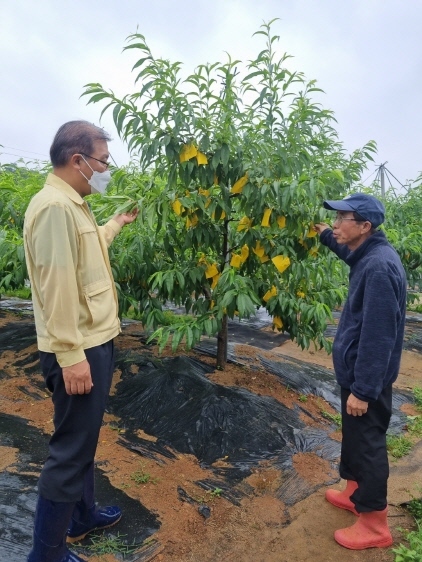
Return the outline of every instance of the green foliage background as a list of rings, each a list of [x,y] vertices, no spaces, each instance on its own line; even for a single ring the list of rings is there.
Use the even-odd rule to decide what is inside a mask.
[[[133,66],[135,91],[120,99],[99,84],[88,84],[84,91],[89,103],[106,103],[103,111],[112,111],[117,131],[132,151],[132,165],[113,171],[113,181],[106,196],[90,196],[96,218],[102,223],[115,214],[137,206],[141,214],[136,222],[123,230],[110,249],[111,263],[119,297],[120,313],[139,317],[163,347],[171,336],[174,350],[182,341],[190,348],[204,335],[218,334],[227,318],[247,318],[263,305],[279,327],[306,349],[312,343],[330,350],[330,344],[323,335],[332,310],[343,302],[347,291],[347,269],[333,254],[319,244],[311,225],[330,219],[321,202],[364,189],[358,180],[376,150],[373,141],[348,155],[337,135],[333,113],[311,99],[319,91],[314,80],[308,81],[302,73],[289,71],[286,66],[287,54],[280,55],[275,48],[280,38],[271,32],[275,21],[263,24],[255,35],[263,44],[255,60],[246,62],[231,60],[202,65],[183,78],[180,63],[153,57],[143,34],[130,35],[125,51],[141,55]],[[5,165],[0,167],[0,291],[21,288],[27,277],[22,244],[23,215],[30,198],[42,185],[49,166],[30,169],[25,166]],[[410,287],[419,287],[422,249],[419,224],[422,208],[422,188],[420,183],[397,198],[392,191],[386,194],[387,219],[384,227],[405,265]],[[169,302],[184,308],[188,316],[181,322],[168,324],[162,307]],[[279,271],[272,259],[289,259],[285,271]],[[379,196],[378,185],[369,190]]]
[[[6,164],[0,166],[0,292],[6,290],[15,290],[23,287],[28,276],[25,261],[22,232],[25,210],[32,196],[43,186],[45,177],[48,169],[48,165],[39,165],[34,169],[28,168],[23,161],[16,164]]]

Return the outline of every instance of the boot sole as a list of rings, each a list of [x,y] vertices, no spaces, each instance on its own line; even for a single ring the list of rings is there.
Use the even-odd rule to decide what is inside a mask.
[[[71,544],[82,540],[90,533],[97,531],[100,531],[111,527],[117,524],[120,520],[122,516],[120,516],[117,520],[112,523],[108,525],[94,528],[87,531],[87,532],[76,537],[72,537],[68,536],[67,535],[66,542]]]
[[[358,545],[346,544],[346,541],[342,542],[338,540],[334,534],[335,541],[340,545],[346,548],[353,550],[362,550],[370,548],[383,548],[390,547],[393,543],[393,538],[384,539],[376,541],[370,543],[366,543]]]

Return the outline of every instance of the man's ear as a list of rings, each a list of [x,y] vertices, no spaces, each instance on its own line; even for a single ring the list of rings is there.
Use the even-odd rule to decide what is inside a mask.
[[[75,168],[79,170],[81,166],[81,161],[82,159],[80,154],[73,154],[70,160],[70,164]]]
[[[365,233],[365,234],[371,231],[372,229],[372,225],[369,221],[365,221],[363,225],[362,224],[363,233]]]

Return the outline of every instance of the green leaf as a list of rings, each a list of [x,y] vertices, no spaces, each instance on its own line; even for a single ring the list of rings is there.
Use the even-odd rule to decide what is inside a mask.
[[[221,161],[224,167],[227,167],[227,165],[229,161],[230,154],[230,150],[227,144],[223,144],[221,148]]]
[[[216,150],[211,160],[213,169],[216,170],[218,165],[219,165],[221,156],[221,152],[218,148],[218,150]]]
[[[185,327],[181,326],[173,333],[172,342],[172,351],[175,352],[185,334]]]
[[[166,287],[167,292],[170,298],[173,292],[174,280],[174,274],[171,270],[164,275],[164,279]]]
[[[97,94],[96,94],[91,97],[88,102],[88,104],[91,103],[95,103],[107,97],[109,97],[109,94],[105,92]]]
[[[185,279],[183,275],[180,271],[176,271],[175,273],[180,289],[182,292],[185,286]]]
[[[191,327],[187,326],[186,329],[186,345],[187,349],[191,349],[193,347],[194,343],[194,338],[193,331]]]

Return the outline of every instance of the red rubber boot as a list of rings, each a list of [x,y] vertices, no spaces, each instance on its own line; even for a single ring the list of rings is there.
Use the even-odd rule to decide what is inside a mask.
[[[356,510],[354,505],[350,499],[350,497],[358,487],[357,481],[348,480],[345,490],[341,491],[342,492],[332,489],[328,489],[325,494],[325,497],[328,502],[339,508],[351,511],[353,513],[358,516],[359,514]]]
[[[382,548],[392,546],[393,540],[387,522],[387,508],[381,511],[365,512],[360,513],[360,516],[353,526],[335,531],[334,536],[337,543],[346,548],[354,550],[361,550],[374,547]]]

